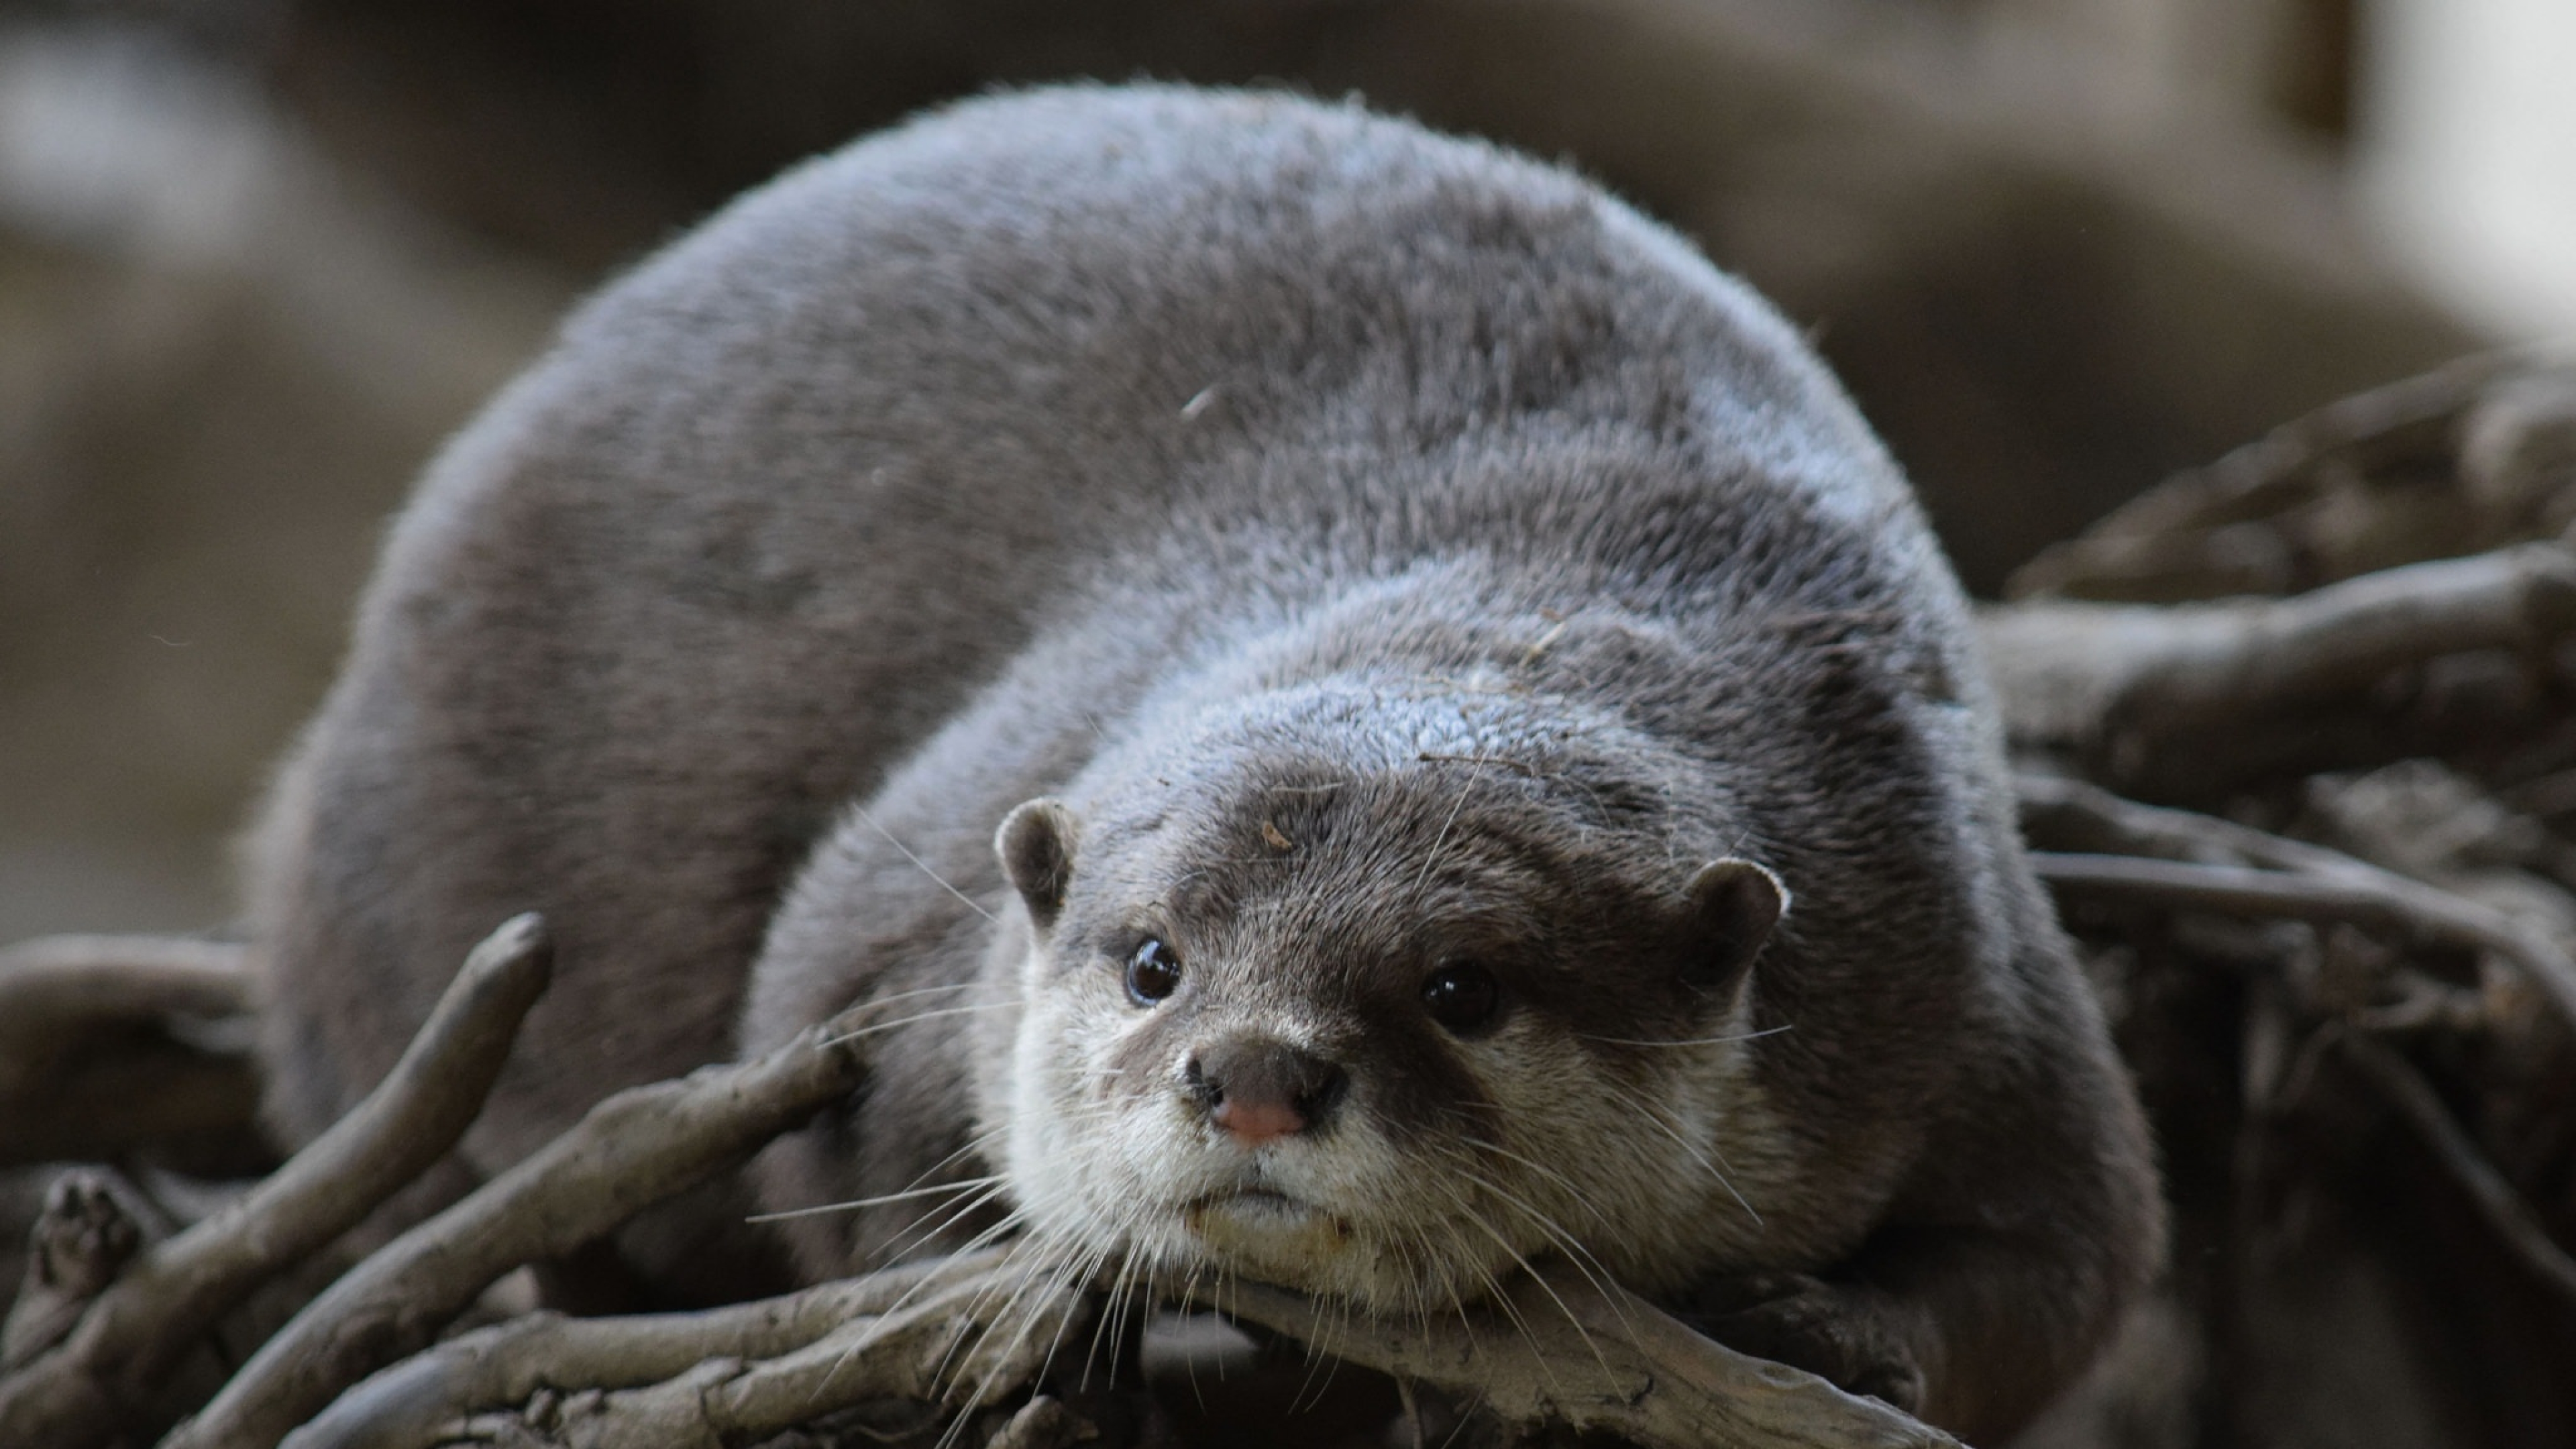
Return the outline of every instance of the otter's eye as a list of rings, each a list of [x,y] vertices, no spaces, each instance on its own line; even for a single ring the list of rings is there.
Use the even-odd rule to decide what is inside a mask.
[[[1169,997],[1178,988],[1182,966],[1178,955],[1160,939],[1148,938],[1139,945],[1128,960],[1125,973],[1125,985],[1130,997],[1140,1005],[1149,1005]]]
[[[1491,972],[1473,963],[1448,966],[1430,974],[1423,983],[1423,1000],[1430,1015],[1444,1028],[1456,1034],[1471,1031],[1490,1020],[1499,1005],[1499,986]]]

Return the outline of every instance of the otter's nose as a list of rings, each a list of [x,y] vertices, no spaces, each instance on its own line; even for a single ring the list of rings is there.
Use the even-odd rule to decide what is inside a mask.
[[[1270,1037],[1232,1037],[1199,1049],[1183,1065],[1188,1092],[1208,1111],[1210,1121],[1249,1147],[1320,1126],[1346,1091],[1349,1079],[1341,1067]]]

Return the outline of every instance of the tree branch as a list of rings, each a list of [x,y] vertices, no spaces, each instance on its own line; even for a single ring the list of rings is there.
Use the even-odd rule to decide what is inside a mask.
[[[876,1010],[863,1005],[751,1062],[705,1067],[685,1078],[628,1089],[598,1104],[569,1132],[371,1256],[311,1303],[254,1355],[197,1418],[163,1440],[163,1449],[223,1449],[276,1443],[358,1379],[425,1346],[490,1283],[521,1265],[564,1255],[614,1229],[628,1217],[740,1160],[864,1081],[868,1062],[861,1030]]]
[[[551,955],[538,918],[524,915],[506,924],[474,949],[430,1017],[385,1081],[348,1115],[242,1200],[151,1250],[94,1300],[61,1343],[0,1381],[0,1442],[72,1449],[105,1443],[126,1428],[125,1415],[182,1352],[261,1284],[326,1245],[440,1158],[469,1125],[506,1058],[521,1019],[548,983]]]
[[[2204,781],[2226,771],[2227,757],[2212,761],[2206,747],[2223,734],[2366,688],[2395,670],[2447,655],[2496,647],[2536,652],[2576,631],[2576,556],[2557,544],[2522,544],[2488,553],[2388,569],[2287,599],[2242,599],[2164,607],[2036,600],[1984,610],[1979,623],[2012,739],[2028,747],[2072,749],[2119,780],[2137,780],[2185,758]]]
[[[1794,1449],[1956,1446],[1957,1440],[1878,1401],[1846,1393],[1812,1374],[1727,1350],[1629,1292],[1549,1259],[1515,1281],[1503,1302],[1459,1317],[1411,1323],[1334,1313],[1288,1290],[1241,1282],[1199,1296],[1221,1311],[1306,1342],[1324,1353],[1410,1380],[1476,1396],[1505,1421],[1528,1425],[1559,1423],[1584,1431],[1614,1434],[1650,1449]],[[1189,1285],[1172,1282],[1164,1291],[1185,1296]]]
[[[2438,1166],[2464,1193],[2506,1250],[2565,1303],[2576,1309],[2576,1260],[2548,1234],[2526,1200],[2480,1150],[2423,1077],[2401,1054],[2360,1034],[2345,1033],[2335,1043],[2343,1056],[2396,1110],[2432,1154]]]
[[[178,1017],[238,1019],[249,1010],[249,984],[241,946],[187,937],[139,936],[55,936],[0,950],[0,1166],[77,1157],[105,1160],[150,1142],[248,1131],[255,1108],[257,1077],[245,1054],[204,1049],[165,1039],[135,1040],[132,1028]]]
[[[13,1372],[59,1341],[139,1251],[168,1236],[168,1228],[121,1176],[110,1170],[83,1167],[68,1170],[48,1184],[45,1204],[31,1232],[25,1275],[0,1331],[0,1373]]]
[[[807,1346],[763,1362],[709,1360],[673,1381],[608,1394],[561,1420],[552,1437],[570,1449],[602,1449],[641,1444],[749,1444],[855,1405],[888,1398],[942,1404],[965,1413],[1032,1384],[1061,1343],[1086,1323],[1091,1301],[1081,1287],[1032,1279],[1028,1268],[1007,1263],[933,1288],[918,1301],[880,1316],[852,1319]]]
[[[2220,579],[2238,579],[2238,587],[2210,592],[2242,592],[2257,574],[2278,591],[2297,587],[2289,545],[2264,523],[2311,496],[2328,463],[2340,464],[2340,477],[2379,471],[2412,455],[2449,453],[2456,423],[2500,385],[2543,360],[2527,349],[2476,353],[2428,371],[2336,400],[2273,430],[2206,466],[2178,474],[2096,522],[2078,537],[2053,544],[2015,572],[2007,586],[2007,596],[2113,597],[2147,600],[2178,597],[2171,590]]]
[[[580,1319],[543,1311],[461,1336],[377,1372],[340,1395],[324,1412],[286,1437],[283,1449],[426,1449],[443,1441],[460,1420],[527,1403],[543,1389],[573,1386],[617,1391],[677,1377],[707,1359],[769,1359],[806,1347],[844,1323],[885,1313],[918,1294],[930,1280],[982,1276],[1005,1256],[997,1250],[907,1265],[774,1298],[704,1311]]]
[[[250,1010],[246,949],[241,944],[181,936],[61,935],[27,941],[0,951],[0,1039],[12,1043],[98,1019],[129,1019],[177,1013],[214,1017]],[[0,1057],[0,1081],[12,1067]]]
[[[2484,905],[2341,856],[2352,868],[2331,873],[2256,869],[2117,855],[2072,854],[2033,851],[2035,872],[2061,895],[2139,900],[2174,908],[2372,925],[2419,938],[2493,952],[2516,967],[2537,986],[2569,1025],[2576,1026],[2576,963],[2545,934]]]

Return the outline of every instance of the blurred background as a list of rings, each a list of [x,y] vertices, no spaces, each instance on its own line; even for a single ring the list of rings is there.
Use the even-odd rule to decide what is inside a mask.
[[[228,842],[273,759],[326,685],[384,520],[437,442],[536,349],[571,298],[776,168],[929,104],[992,87],[1074,76],[1276,83],[1370,102],[1571,161],[1689,233],[1808,328],[1915,476],[1972,589],[1996,594],[2020,562],[2152,483],[2319,403],[2479,347],[2576,333],[2576,12],[2569,0],[777,0],[0,0],[0,941],[51,930],[210,927],[229,912]]]

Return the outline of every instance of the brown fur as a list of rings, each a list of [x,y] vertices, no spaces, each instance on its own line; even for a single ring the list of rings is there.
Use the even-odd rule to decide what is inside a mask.
[[[967,105],[813,163],[755,194],[607,291],[442,460],[393,535],[344,675],[276,791],[257,852],[253,923],[268,964],[275,1117],[310,1136],[382,1075],[476,935],[528,905],[556,923],[558,978],[463,1157],[486,1174],[517,1158],[608,1090],[765,1045],[862,998],[903,1008],[868,1091],[763,1156],[753,1192],[773,1209],[962,1185],[794,1225],[784,1241],[807,1278],[1007,1224],[1079,1262],[1170,1261],[1273,1277],[1389,1312],[1442,1311],[1530,1252],[1570,1250],[1753,1346],[1985,1435],[2019,1422],[2081,1366],[2154,1261],[2159,1214],[2137,1107],[2019,845],[1963,602],[1896,470],[1793,332],[1679,241],[1565,173],[1348,109],[1277,97],[1138,88],[1044,91]],[[730,1183],[627,1234],[628,1256],[680,1297],[755,1292],[781,1267]],[[1212,1124],[1209,1068],[1293,1101],[1302,1129],[1251,1147]],[[1424,1014],[1428,974],[1464,961],[1500,983],[1492,1022],[1452,1032]],[[1120,973],[1147,934],[1179,951],[1179,990],[1140,1004]]]

